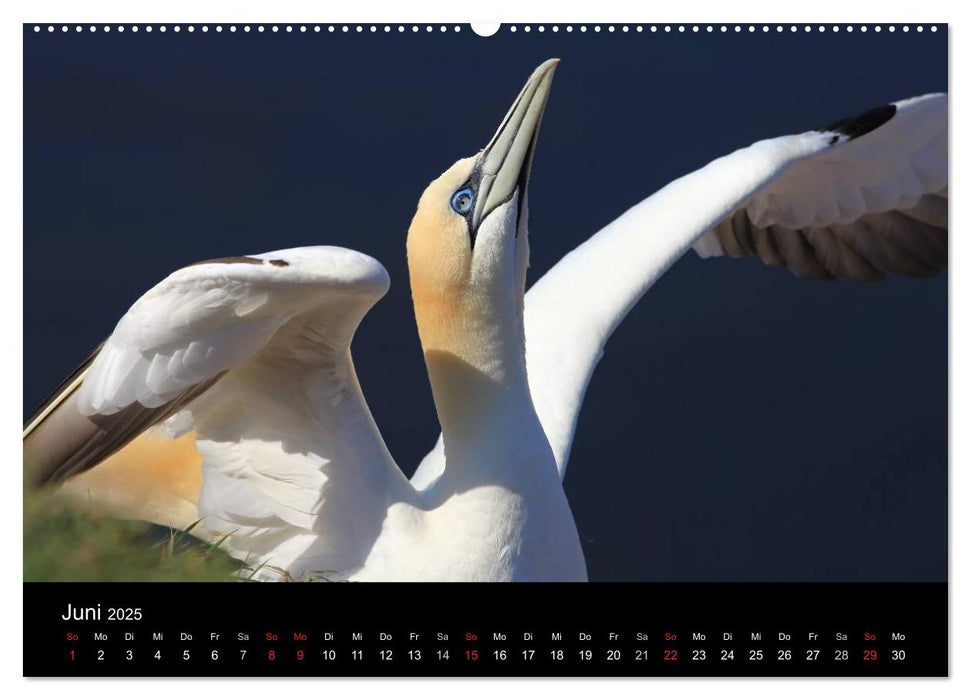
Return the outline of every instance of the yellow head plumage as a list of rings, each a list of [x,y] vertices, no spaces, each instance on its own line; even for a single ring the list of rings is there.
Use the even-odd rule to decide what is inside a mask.
[[[410,279],[419,333],[427,357],[430,351],[446,352],[476,364],[487,357],[492,340],[502,344],[502,337],[518,312],[520,325],[526,251],[525,193],[535,142],[557,61],[553,59],[539,66],[530,77],[487,146],[475,156],[459,160],[425,188],[408,233],[407,249]]]

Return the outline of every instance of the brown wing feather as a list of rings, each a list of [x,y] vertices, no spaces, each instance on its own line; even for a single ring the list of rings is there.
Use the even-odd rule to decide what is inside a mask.
[[[24,427],[23,437],[25,441],[32,432],[44,419],[51,412],[75,390],[80,384],[86,374],[88,369],[100,352],[104,344],[102,341],[88,356],[45,400],[26,423]]]
[[[92,468],[121,449],[148,429],[172,415],[204,392],[220,379],[222,374],[188,388],[169,402],[156,408],[147,408],[136,403],[110,416],[83,416],[76,406],[77,391],[99,350],[95,350],[43,405],[27,424],[23,439],[23,455],[26,480],[35,485],[61,481]]]
[[[815,279],[835,279],[878,282],[886,273],[913,276],[932,276],[947,264],[948,236],[947,193],[927,194],[911,209],[864,215],[852,223],[803,229],[790,229],[777,225],[761,228],[753,225],[745,209],[738,210],[715,227],[713,231],[724,254],[732,258],[757,256],[767,265],[785,267],[798,276]]]

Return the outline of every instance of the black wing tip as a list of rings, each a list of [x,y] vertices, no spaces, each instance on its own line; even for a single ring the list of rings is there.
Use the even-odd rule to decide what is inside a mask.
[[[192,266],[216,264],[241,264],[262,265],[267,264],[278,267],[284,267],[289,266],[288,262],[282,259],[274,259],[266,260],[262,258],[257,258],[249,256],[234,256],[221,258],[209,259],[192,263],[188,267]]]
[[[850,141],[873,131],[887,122],[896,114],[897,108],[893,103],[873,108],[855,116],[838,120],[815,131],[835,134],[830,141],[830,146],[840,141]]]

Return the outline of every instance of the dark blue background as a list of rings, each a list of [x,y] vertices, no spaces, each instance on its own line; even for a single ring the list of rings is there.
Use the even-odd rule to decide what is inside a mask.
[[[354,345],[355,360],[370,406],[394,455],[409,474],[439,432],[410,305],[404,251],[405,234],[420,192],[453,161],[483,147],[528,73],[546,57],[562,57],[539,143],[530,192],[532,280],[601,226],[675,177],[754,140],[804,130],[891,100],[947,89],[946,33],[649,34],[507,33],[479,39],[465,27],[460,34],[197,33],[25,34],[24,209],[25,415],[106,335],[133,300],[170,271],[195,260],[313,244],[341,244],[376,256],[391,272],[392,290],[364,321]],[[613,337],[587,396],[565,482],[594,580],[940,580],[947,577],[947,279],[890,279],[878,285],[807,282],[751,261],[702,261],[689,253],[650,291]]]

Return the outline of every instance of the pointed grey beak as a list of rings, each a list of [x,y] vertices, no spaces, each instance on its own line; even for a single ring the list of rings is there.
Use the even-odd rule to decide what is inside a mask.
[[[481,221],[500,204],[509,200],[518,188],[520,193],[520,207],[524,197],[539,127],[548,98],[554,73],[560,59],[549,59],[535,69],[504,118],[494,136],[479,156],[477,167],[480,172],[480,179],[471,223],[473,231],[477,229]]]

